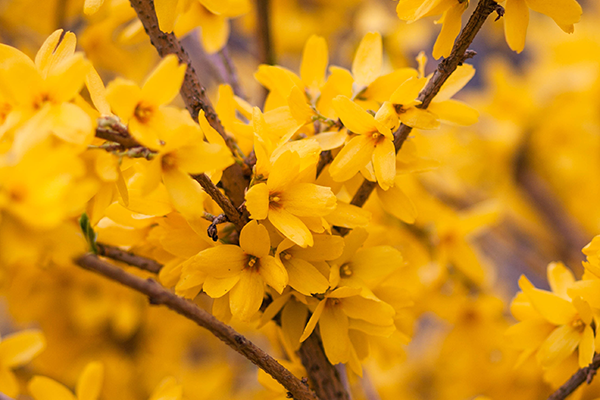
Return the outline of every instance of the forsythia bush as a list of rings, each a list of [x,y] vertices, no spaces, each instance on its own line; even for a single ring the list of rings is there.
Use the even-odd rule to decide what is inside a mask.
[[[337,1],[315,0],[60,0],[45,2],[6,0],[0,3],[0,220],[0,399],[71,400],[126,399],[357,399],[598,399],[600,387],[592,381],[600,363],[600,207],[600,6],[593,0],[353,0]]]

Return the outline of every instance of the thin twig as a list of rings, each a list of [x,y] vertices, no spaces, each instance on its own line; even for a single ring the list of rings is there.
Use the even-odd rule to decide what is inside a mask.
[[[212,218],[211,223],[207,229],[207,233],[210,238],[215,242],[219,239],[217,225],[224,223],[229,221],[227,215],[225,214],[220,214]]]
[[[150,38],[151,42],[157,50],[161,57],[171,54],[175,54],[181,63],[187,65],[185,76],[180,92],[188,110],[193,118],[197,121],[200,110],[203,110],[209,123],[225,140],[232,154],[236,154],[234,139],[227,135],[210,100],[193,67],[189,56],[177,38],[173,33],[162,32],[159,27],[153,0],[129,0],[143,25],[146,32]],[[243,203],[245,190],[248,186],[249,180],[242,167],[236,163],[227,168],[223,173],[223,186],[227,195],[236,207]]]
[[[589,385],[592,381],[597,371],[600,367],[600,354],[596,354],[593,359],[591,364],[588,366],[580,369],[564,384],[552,394],[548,398],[548,400],[563,400],[577,389],[581,385],[585,382]]]
[[[221,78],[222,82],[230,85],[235,95],[245,100],[248,100],[240,84],[239,77],[233,61],[230,56],[227,46],[218,52],[207,56],[212,62]]]
[[[163,305],[191,320],[200,326],[206,329],[233,349],[269,374],[288,390],[297,400],[318,400],[315,394],[303,383],[269,355],[231,327],[221,322],[211,315],[194,304],[170,292],[152,279],[142,279],[108,263],[91,254],[87,254],[76,260],[77,265],[83,268],[97,273],[131,288],[149,297],[150,303],[154,305]]]
[[[158,274],[163,266],[163,265],[152,259],[137,255],[131,252],[126,251],[117,247],[101,243],[95,243],[98,251],[98,255],[116,260],[152,273]]]
[[[417,98],[422,102],[419,107],[424,109],[428,107],[430,103],[446,81],[459,65],[463,63],[466,59],[474,56],[474,53],[468,51],[468,48],[490,14],[496,10],[499,16],[503,15],[503,8],[493,0],[480,0],[475,10],[456,41],[449,57],[441,61],[433,75]],[[362,207],[376,186],[376,183],[365,180],[352,199],[351,204]],[[412,128],[402,124],[394,134],[394,144],[396,153],[400,150],[404,142],[412,130]]]

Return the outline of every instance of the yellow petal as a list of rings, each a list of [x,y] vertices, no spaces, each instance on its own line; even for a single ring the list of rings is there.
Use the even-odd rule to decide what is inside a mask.
[[[313,238],[311,233],[306,226],[301,220],[284,209],[273,209],[269,211],[268,218],[275,228],[279,230],[284,236],[288,238],[301,247],[312,246],[313,244]]]
[[[416,69],[412,68],[400,68],[390,73],[379,77],[372,82],[364,93],[360,95],[360,99],[364,98],[382,103],[390,99],[393,93],[402,83],[411,78],[417,78],[418,73]]]
[[[560,363],[573,353],[580,341],[580,333],[570,325],[564,325],[555,329],[544,342],[540,348],[536,356],[538,362],[544,367],[552,367]]]
[[[362,134],[366,134],[379,131],[374,116],[368,113],[357,104],[355,103],[346,96],[340,95],[333,100],[333,106],[339,118],[347,129],[355,133]]]
[[[275,92],[284,99],[286,99],[294,86],[303,87],[302,82],[294,73],[282,67],[265,65],[260,65],[257,71],[254,75],[255,79],[271,91]]]
[[[230,304],[232,315],[237,318],[243,321],[249,321],[254,314],[259,310],[263,300],[264,292],[264,283],[262,278],[257,272],[250,269],[247,269],[241,272],[239,283],[230,290]]]
[[[479,112],[474,108],[460,101],[451,99],[441,102],[433,102],[429,105],[428,110],[439,118],[440,121],[465,126],[471,125],[477,122],[479,118]]]
[[[316,35],[312,35],[306,43],[303,52],[302,61],[300,69],[300,76],[305,86],[315,88],[319,88],[324,84],[326,71],[328,62],[328,51],[325,39]]]
[[[104,0],[85,0],[84,7],[84,14],[88,15],[92,15],[96,13],[102,5],[104,2]]]
[[[1,392],[7,396],[14,399],[19,395],[19,383],[16,378],[16,377],[12,371],[6,367],[2,366],[0,368],[0,384]]]
[[[141,99],[141,90],[135,83],[121,78],[117,78],[109,83],[106,90],[106,98],[111,107],[112,111],[126,123],[132,118],[136,107],[139,103]]]
[[[319,327],[325,352],[330,363],[334,365],[340,363],[346,362],[349,358],[349,351],[350,343],[348,335],[348,318],[340,308],[328,304],[324,309],[319,322]]]
[[[434,101],[439,103],[440,102],[448,100],[464,87],[472,78],[475,74],[475,70],[473,66],[469,64],[463,64],[458,66],[454,73],[452,74],[444,84],[436,96]]]
[[[282,332],[285,339],[293,350],[298,350],[300,346],[300,339],[304,330],[306,321],[308,317],[308,310],[306,306],[298,301],[292,300],[287,303],[283,309],[281,315]]]
[[[260,183],[253,186],[247,191],[245,195],[246,203],[246,207],[252,219],[261,220],[266,219],[269,212],[269,190],[266,183]]]
[[[362,208],[344,202],[338,201],[335,210],[328,214],[325,218],[331,225],[354,229],[358,227],[366,227],[371,220],[372,216],[371,212]]]
[[[343,299],[340,303],[340,307],[344,314],[351,318],[360,319],[378,325],[393,325],[393,317],[395,314],[393,307],[386,303],[381,301],[376,301],[359,296],[352,296]]]
[[[579,22],[582,14],[582,9],[576,0],[526,0],[527,6],[533,10],[551,17],[558,25],[570,25]]]
[[[535,309],[548,321],[556,325],[563,325],[568,324],[572,321],[576,314],[576,310],[570,302],[550,292],[534,288],[532,284],[523,275],[519,280],[519,286],[526,295]]]
[[[245,225],[240,234],[239,243],[240,241],[240,246],[244,252],[259,258],[266,257],[270,251],[270,240],[268,232],[264,225],[260,225],[255,221],[251,221]]]
[[[101,115],[110,115],[110,105],[106,98],[106,90],[102,81],[102,80],[94,67],[90,67],[85,79],[85,83],[89,93],[92,101],[94,105]]]
[[[233,163],[234,160],[230,152],[227,148],[220,145],[203,142],[197,142],[178,148],[174,153],[177,166],[184,171],[190,174],[198,174],[215,170],[223,170]]]
[[[411,224],[415,222],[417,215],[417,210],[414,204],[410,199],[401,189],[397,183],[396,185],[386,191],[378,188],[377,191],[377,195],[384,210],[399,219],[407,223]]]
[[[352,68],[352,72],[355,82],[363,86],[367,86],[376,79],[380,71],[382,63],[382,44],[381,35],[377,32],[370,32],[365,35],[361,41],[354,57]]]
[[[440,33],[434,45],[432,56],[436,59],[442,57],[447,57],[450,55],[454,42],[460,31],[462,23],[461,20],[462,15],[468,3],[457,2],[454,6],[445,11],[442,18],[443,20],[443,25]]]
[[[328,132],[323,132],[316,135],[314,137],[323,151],[330,150],[337,148],[343,145],[348,137],[346,130],[341,129]]]
[[[332,104],[334,98],[339,95],[343,95],[347,97],[352,97],[352,92],[353,78],[351,74],[348,70],[333,66],[330,69],[330,74],[325,84],[321,89],[321,94],[318,99],[317,104],[317,108],[321,114],[332,119],[338,118]]]
[[[519,53],[524,49],[527,30],[529,22],[529,9],[525,0],[506,0],[504,21],[505,33],[505,37],[508,44],[511,49]]]
[[[396,155],[394,145],[392,141],[387,139],[385,139],[376,145],[372,156],[372,160],[378,184],[384,191],[394,185],[394,181],[396,174]]]
[[[237,246],[231,245],[222,245],[203,250],[191,259],[187,261],[182,274],[182,277],[194,271],[200,271],[214,277],[221,278],[227,278],[238,274],[247,264],[247,255],[242,249]]]
[[[267,183],[270,193],[284,191],[292,183],[299,173],[300,165],[300,155],[296,152],[290,151],[286,151],[279,156],[273,165],[273,167],[269,175]]]
[[[183,214],[187,219],[203,218],[204,212],[203,203],[207,196],[205,192],[201,188],[200,184],[184,172],[175,168],[163,170],[163,181],[168,193],[174,208]]]
[[[594,333],[591,327],[587,325],[582,333],[581,340],[579,344],[579,355],[578,359],[580,368],[583,368],[591,364],[594,354],[595,350],[594,337]]]
[[[203,291],[210,297],[214,299],[223,297],[226,294],[239,282],[241,276],[239,273],[236,275],[223,278],[217,278],[212,276],[208,276],[205,280],[202,287]],[[179,287],[182,288],[183,286]]]
[[[336,200],[335,196],[329,187],[321,186],[309,183],[298,183],[284,191],[281,195],[281,203],[286,211],[298,216],[310,217],[311,216],[323,216],[328,214],[335,208]]]
[[[204,12],[200,14],[201,18],[199,24],[201,28],[200,39],[205,50],[209,54],[215,53],[222,49],[226,44],[230,33],[230,26],[229,19],[225,17]]]
[[[510,346],[514,348],[523,350],[530,349],[537,349],[546,339],[555,328],[556,327],[541,319],[529,319],[510,326],[505,332],[505,336],[507,339]]]
[[[287,271],[281,262],[277,259],[271,256],[264,256],[260,261],[259,273],[264,282],[281,294],[287,285],[289,280],[289,277]]]
[[[164,32],[172,32],[174,28],[175,21],[177,16],[177,0],[154,0],[154,4],[160,30]]]
[[[573,274],[563,263],[559,262],[553,262],[548,265],[547,270],[547,276],[550,287],[552,292],[565,299],[569,301],[569,297],[567,293],[567,289],[571,287],[575,283],[575,279]]]
[[[405,265],[402,255],[398,250],[390,246],[377,246],[360,249],[352,258],[350,264],[352,275],[358,277],[368,284],[374,284],[383,278]]]
[[[94,400],[98,399],[102,388],[104,372],[104,368],[101,362],[92,362],[87,365],[81,374],[77,382],[76,392],[77,396],[77,400]]]
[[[76,400],[75,396],[66,387],[55,381],[46,377],[40,376],[35,376],[28,382],[28,388],[29,392],[35,400]]]
[[[0,359],[3,366],[14,368],[21,366],[29,362],[45,348],[46,342],[42,332],[35,330],[26,330],[9,335],[3,338],[0,344]]]
[[[402,83],[391,95],[390,99],[389,99],[392,104],[397,104],[402,105],[413,104],[417,98],[420,92],[424,87],[427,83],[427,78],[417,78],[415,75]]]
[[[420,109],[415,107],[412,107],[407,110],[399,115],[400,120],[406,125],[410,126],[414,128],[428,130],[434,129],[438,129],[440,125],[439,119],[433,114],[427,110]]]
[[[338,154],[333,161],[329,168],[329,172],[333,180],[337,182],[342,182],[348,180],[358,173],[358,171],[371,161],[374,150],[373,140],[364,135],[360,135],[351,139]]]
[[[311,296],[313,294],[325,293],[329,287],[329,281],[310,263],[297,257],[292,257],[292,258],[284,262],[286,268],[289,276],[289,285],[299,292],[307,296]]]
[[[54,135],[67,142],[81,145],[91,143],[94,136],[93,124],[91,119],[87,113],[73,103],[63,103],[54,107],[52,113],[52,131]]]
[[[157,106],[167,104],[171,102],[176,97],[180,90],[186,70],[186,64],[180,64],[177,56],[171,54],[166,56],[154,70],[147,79],[142,88],[142,98],[149,103]]]
[[[302,342],[308,338],[312,333],[318,322],[322,314],[327,302],[327,298],[321,301],[320,301],[315,309],[304,330],[300,338],[300,342]]]

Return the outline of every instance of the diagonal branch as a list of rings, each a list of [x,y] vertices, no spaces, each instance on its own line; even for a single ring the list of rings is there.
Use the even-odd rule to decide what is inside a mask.
[[[596,354],[593,359],[591,364],[588,366],[580,369],[564,384],[551,395],[548,398],[548,400],[563,400],[577,389],[581,385],[585,382],[590,385],[597,371],[600,367],[600,354]]]
[[[149,272],[157,274],[162,269],[163,265],[152,259],[137,255],[131,252],[126,251],[118,247],[100,243],[96,243],[98,255],[116,260]]]
[[[288,390],[295,400],[318,400],[317,396],[300,380],[293,375],[273,358],[242,335],[229,326],[221,322],[211,315],[194,304],[172,293],[153,280],[149,279],[143,279],[119,269],[91,254],[87,254],[76,260],[76,264],[83,268],[97,273],[131,288],[149,297],[150,303],[154,305],[163,305],[191,320],[200,326],[208,330],[226,344],[269,374]]]
[[[440,62],[432,77],[419,95],[418,99],[422,102],[418,107],[426,109],[445,82],[456,69],[461,64],[468,58],[473,57],[474,52],[468,51],[468,48],[488,17],[492,12],[496,11],[499,17],[503,15],[504,9],[493,0],[480,0],[475,10],[456,41],[449,57]],[[371,193],[376,188],[377,183],[365,180],[359,188],[352,199],[351,204],[361,207],[365,204]],[[394,144],[396,153],[400,150],[404,142],[412,131],[411,127],[402,124],[394,134]]]
[[[206,93],[206,89],[201,83],[193,67],[189,56],[177,38],[173,33],[165,33],[160,30],[153,0],[129,0],[135,10],[146,31],[152,43],[162,58],[170,54],[175,54],[181,63],[187,65],[184,81],[180,91],[182,97],[190,114],[196,121],[201,110],[203,110],[209,123],[225,140],[232,154],[236,154],[234,139],[226,134],[223,126],[211,102]],[[249,182],[241,166],[236,163],[226,169],[223,174],[223,184],[225,192],[235,206],[239,207],[244,201],[244,192]]]

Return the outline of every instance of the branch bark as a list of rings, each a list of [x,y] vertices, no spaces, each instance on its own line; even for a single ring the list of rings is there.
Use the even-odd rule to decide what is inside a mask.
[[[580,369],[564,384],[551,395],[549,396],[548,400],[563,400],[577,389],[581,385],[585,382],[590,385],[597,371],[600,367],[600,354],[596,354],[593,359],[591,364],[588,366]]]
[[[231,327],[221,322],[211,315],[194,304],[170,292],[152,279],[145,280],[129,273],[106,262],[91,254],[87,254],[76,260],[76,264],[83,268],[99,274],[107,278],[129,287],[147,296],[153,305],[163,305],[191,320],[200,326],[208,330],[226,344],[269,374],[288,390],[295,400],[318,400],[317,396],[303,383],[269,355]]]
[[[493,0],[480,0],[475,10],[453,46],[450,56],[439,63],[437,68],[432,77],[417,98],[422,102],[418,107],[426,109],[445,82],[456,69],[461,64],[468,58],[474,57],[475,53],[467,50],[468,48],[490,14],[495,11],[497,12],[499,17],[503,15],[503,8]],[[351,204],[361,207],[363,206],[376,186],[376,183],[365,180],[359,188],[352,199]],[[401,124],[394,134],[394,144],[396,153],[400,150],[404,142],[412,131],[411,127]]]
[[[95,243],[98,251],[98,255],[116,260],[138,268],[155,274],[159,273],[163,266],[163,265],[152,259],[141,256],[135,254],[121,249],[117,247],[101,243]]]
[[[309,376],[312,385],[319,398],[330,400],[350,400],[350,396],[344,385],[337,369],[330,363],[325,354],[321,338],[316,329],[302,344],[299,351],[301,361]]]
[[[259,48],[259,62],[264,64],[275,65],[275,60],[272,42],[270,10],[271,2],[270,0],[256,0],[257,24],[257,40]]]
[[[193,67],[189,56],[177,38],[173,33],[162,32],[159,27],[153,0],[129,0],[143,25],[146,32],[150,38],[151,42],[157,50],[161,57],[171,54],[175,54],[181,63],[188,65],[180,92],[188,110],[193,118],[197,120],[200,110],[203,110],[209,123],[225,140],[232,153],[236,154],[235,144],[233,138],[227,135],[210,100]],[[223,177],[223,186],[226,194],[237,208],[244,202],[244,193],[249,181],[245,175],[243,168],[236,163],[224,170]]]

